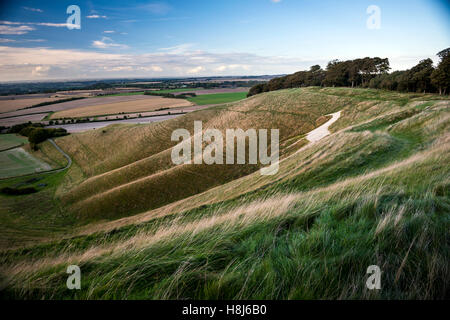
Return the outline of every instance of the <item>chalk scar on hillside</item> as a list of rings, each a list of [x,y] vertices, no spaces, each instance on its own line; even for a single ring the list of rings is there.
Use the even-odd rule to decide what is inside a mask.
[[[314,143],[331,134],[331,133],[328,129],[330,126],[340,118],[342,110],[335,113],[330,114],[328,114],[332,116],[332,118],[322,125],[315,129],[311,131],[307,134],[306,138],[309,142]],[[292,154],[284,158],[279,161],[280,163],[292,157],[311,145],[311,144],[305,145],[307,146],[302,147],[298,150]],[[288,146],[291,147],[301,141],[301,139]]]
[[[313,130],[308,133],[306,138],[311,142],[315,142],[320,140],[326,136],[330,134],[330,132],[328,129],[331,125],[339,119],[341,114],[341,110],[337,112],[332,114],[329,114],[333,117],[324,124]]]

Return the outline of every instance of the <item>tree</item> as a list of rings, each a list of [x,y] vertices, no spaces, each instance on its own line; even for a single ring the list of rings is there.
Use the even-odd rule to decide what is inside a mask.
[[[432,91],[431,80],[431,75],[434,70],[433,66],[433,62],[430,58],[419,61],[419,64],[414,67],[410,70],[410,77],[409,81],[411,88],[409,91],[420,92],[428,92]]]
[[[436,68],[431,75],[431,81],[438,89],[440,95],[445,94],[450,91],[450,48],[446,48],[448,49],[443,50],[437,54],[441,60]]]
[[[266,84],[262,83],[260,84],[258,84],[252,87],[251,88],[247,96],[249,97],[266,91],[265,88]]]
[[[348,84],[349,75],[348,68],[348,63],[346,62],[342,62],[338,60],[333,60],[328,63],[326,76],[324,82],[326,85],[335,86],[347,86]]]

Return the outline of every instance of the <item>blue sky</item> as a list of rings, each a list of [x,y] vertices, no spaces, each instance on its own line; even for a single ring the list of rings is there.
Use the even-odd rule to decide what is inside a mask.
[[[363,0],[348,1],[314,0],[255,0],[113,1],[2,1],[0,8],[0,81],[88,78],[194,76],[227,75],[249,75],[291,73],[319,63],[324,68],[329,60],[373,56],[388,57],[394,70],[409,68],[421,59],[430,57],[436,60],[435,53],[450,46],[450,5],[448,1],[428,0],[399,0],[395,1]],[[66,8],[73,3],[81,8],[81,29],[68,30]],[[369,29],[366,23],[370,15],[366,9],[375,4],[380,10],[380,29]]]

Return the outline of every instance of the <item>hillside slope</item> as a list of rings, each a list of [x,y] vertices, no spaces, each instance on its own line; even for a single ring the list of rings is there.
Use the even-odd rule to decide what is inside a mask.
[[[373,90],[337,88],[306,88],[279,91],[255,96],[242,102],[204,111],[155,125],[110,127],[104,132],[95,132],[58,139],[58,143],[73,156],[77,164],[59,186],[57,194],[70,216],[111,219],[79,226],[70,236],[25,248],[5,251],[0,255],[2,292],[5,297],[64,298],[237,299],[263,299],[448,298],[450,203],[449,195],[450,173],[450,102],[435,95],[403,94]],[[269,127],[279,125],[285,129],[280,135],[283,145],[279,173],[273,176],[262,176],[251,167],[248,172],[240,171],[232,179],[226,170],[199,168],[196,177],[205,172],[214,176],[210,181],[204,175],[197,182],[189,178],[177,180],[195,170],[173,167],[165,159],[171,146],[166,144],[173,128],[184,127],[201,118],[211,127]],[[288,148],[316,126],[320,116],[340,110],[341,118],[330,127],[333,134],[315,143]],[[79,264],[83,273],[83,289],[75,293],[65,288],[65,268],[70,264]],[[382,291],[369,291],[365,286],[368,265],[379,265],[382,271]],[[157,197],[167,197],[173,188],[191,186],[193,192],[179,193],[173,198],[158,202]],[[133,207],[133,215],[115,219],[126,215],[126,205]],[[302,121],[301,129],[294,131],[296,121]],[[108,142],[116,145],[108,151]]]
[[[273,93],[230,104],[188,114],[183,117],[155,124],[142,126],[120,126],[66,137],[57,141],[70,154],[86,178],[66,193],[61,192],[61,199],[64,204],[70,207],[73,213],[82,219],[95,220],[107,218],[111,219],[134,214],[159,207],[201,192],[248,174],[258,169],[257,165],[173,165],[171,158],[172,147],[177,143],[171,141],[171,134],[175,129],[184,128],[193,133],[194,119],[203,121],[203,129],[212,128],[221,130],[224,136],[226,128],[257,129],[280,129],[281,154],[295,151],[302,143],[296,144],[295,148],[286,149],[295,138],[305,134],[326,121],[324,114],[337,111],[351,103],[351,99],[334,97],[304,90],[293,90],[285,93]]]

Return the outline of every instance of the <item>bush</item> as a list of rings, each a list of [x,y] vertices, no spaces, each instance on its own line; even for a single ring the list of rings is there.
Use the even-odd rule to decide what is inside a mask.
[[[19,134],[23,136],[28,137],[30,132],[35,129],[37,128],[35,127],[29,126],[27,127],[26,127],[21,130],[20,130]]]
[[[14,125],[9,129],[8,133],[20,133],[21,130],[28,127],[39,128],[45,127],[44,126],[44,125],[39,123],[35,123],[27,122],[29,123],[25,123]]]
[[[42,142],[48,139],[49,138],[58,137],[68,135],[67,130],[62,128],[33,128],[32,130],[28,132],[28,139],[33,149],[36,150],[37,148],[37,144]]]
[[[20,188],[15,188],[5,187],[0,189],[0,193],[2,193],[8,195],[24,195],[34,193],[38,191],[34,187]]]

